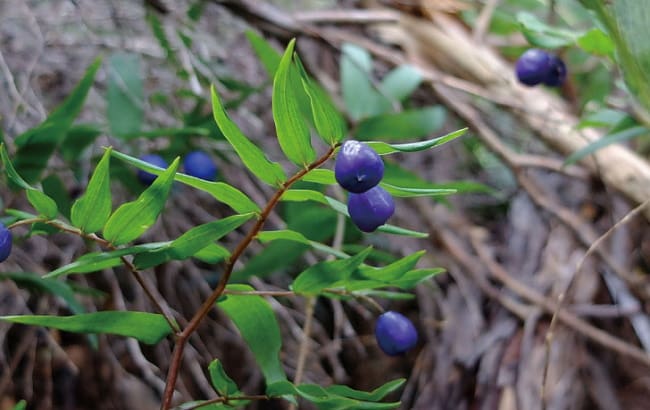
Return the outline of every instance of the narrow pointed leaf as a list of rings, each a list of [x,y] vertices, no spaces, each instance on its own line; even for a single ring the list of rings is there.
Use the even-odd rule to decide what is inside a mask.
[[[229,295],[218,302],[218,307],[224,310],[239,330],[254,356],[256,361],[261,368],[267,384],[270,384],[287,379],[279,358],[281,347],[281,333],[276,317],[270,305],[264,298],[254,295]],[[227,289],[242,291],[250,291],[255,289],[247,285],[231,285]]]
[[[243,134],[232,120],[228,116],[222,105],[213,85],[211,91],[214,118],[221,131],[237,153],[244,164],[256,177],[270,185],[277,186],[286,181],[286,176],[281,166],[277,163],[269,161],[260,148],[255,145],[247,138]]]
[[[395,186],[387,183],[379,183],[383,188],[392,195],[396,197],[413,197],[436,196],[443,196],[452,194],[457,193],[457,189],[439,188],[408,188]]]
[[[44,278],[34,273],[27,273],[23,272],[9,273],[0,273],[0,279],[8,279],[13,281],[18,285],[30,289],[37,289],[59,297],[64,301],[73,313],[81,313],[86,312],[84,308],[77,300],[71,287],[65,282],[52,279]]]
[[[311,144],[309,129],[302,116],[296,95],[293,89],[296,84],[291,81],[292,59],[295,42],[294,38],[289,44],[282,58],[274,78],[272,104],[273,116],[279,143],[287,158],[295,164],[301,166],[306,166],[315,159],[315,152]]]
[[[251,30],[247,30],[245,34],[258,58],[262,63],[270,79],[274,77],[282,57],[280,53],[276,50],[264,39]]]
[[[105,252],[93,252],[82,255],[78,259],[43,276],[45,278],[55,278],[62,275],[77,273],[89,273],[121,265],[123,263],[120,257],[128,255],[137,255],[141,253],[146,252],[165,247],[170,242],[158,242],[132,246],[133,247],[121,248],[113,251]]]
[[[410,270],[414,268],[418,261],[426,251],[419,251],[398,260],[386,266],[380,268],[376,268],[368,266],[365,266],[359,269],[359,273],[366,278],[386,282],[390,282],[398,279]]]
[[[311,266],[301,273],[293,282],[292,288],[296,293],[308,295],[316,295],[326,288],[331,288],[340,286],[344,286],[345,282],[366,258],[373,249],[370,247],[347,259],[321,262]]]
[[[92,175],[89,182],[85,194],[73,204],[71,211],[71,221],[73,225],[88,233],[92,233],[98,231],[103,228],[110,215],[112,206],[110,186],[109,167],[110,157],[112,149],[108,148],[105,152]]]
[[[114,245],[121,245],[133,241],[150,228],[156,221],[160,213],[163,209],[168,195],[174,180],[174,176],[180,159],[176,158],[167,170],[160,175],[148,188],[144,190],[136,200],[122,205],[111,215],[104,229],[104,237]]]
[[[172,331],[162,315],[143,312],[125,311],[104,311],[70,316],[53,316],[35,315],[13,316],[1,316],[0,320],[15,323],[47,327],[75,333],[105,333],[134,338],[146,344],[156,344]]]
[[[217,358],[210,363],[208,367],[211,383],[217,393],[222,396],[227,397],[238,395],[240,392],[237,385],[226,373],[221,363]]]
[[[153,250],[149,252],[144,252],[137,255],[134,260],[134,263],[139,269],[143,269],[158,265],[171,260],[183,260],[193,256],[197,253],[243,224],[254,216],[254,213],[242,215],[235,215],[219,220],[200,225],[189,230],[167,245]]]
[[[381,155],[391,154],[397,152],[416,152],[425,150],[439,146],[451,141],[463,135],[468,131],[467,127],[439,137],[424,141],[410,143],[392,144],[380,141],[367,141],[366,143]]]
[[[83,103],[94,80],[95,75],[101,63],[101,58],[96,58],[86,71],[83,77],[67,98],[54,110],[50,114],[44,122],[17,137],[15,141],[18,148],[15,158],[15,167],[28,183],[35,183],[46,166],[49,159],[57,147],[64,139],[73,122],[81,110]]]
[[[0,144],[0,158],[5,167],[8,179],[21,188],[26,190],[26,195],[29,202],[39,214],[43,215],[50,219],[55,218],[58,213],[58,209],[55,201],[40,190],[33,187],[20,176],[10,160],[4,144]]]
[[[118,52],[109,58],[107,70],[108,75],[106,101],[107,99],[107,117],[111,132],[114,136],[125,138],[129,135],[133,135],[140,131],[143,119],[144,95],[140,60],[137,54]]]
[[[413,66],[407,65],[402,65],[392,70],[383,78],[379,87],[383,94],[391,98],[396,101],[402,101],[412,94],[422,82],[422,76],[419,70]]]
[[[616,132],[604,136],[599,139],[592,142],[571,154],[565,161],[565,165],[569,165],[573,164],[589,155],[593,154],[600,149],[612,144],[629,140],[647,134],[650,130],[643,126],[635,126]]]
[[[259,207],[243,193],[240,190],[225,183],[208,181],[181,173],[177,172],[174,177],[174,180],[205,192],[211,195],[217,200],[227,205],[237,212],[243,214],[251,212],[260,212]],[[113,151],[112,156],[131,164],[141,169],[156,175],[159,175],[165,171],[146,162],[119,152]]]
[[[341,141],[347,133],[347,129],[345,121],[324,89],[311,78],[307,74],[296,55],[296,61],[302,84],[305,92],[309,98],[312,116],[314,124],[320,138],[328,144],[332,146]]]

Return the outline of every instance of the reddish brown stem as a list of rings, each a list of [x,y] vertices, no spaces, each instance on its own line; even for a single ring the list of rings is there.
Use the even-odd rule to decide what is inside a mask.
[[[181,364],[185,345],[189,338],[212,308],[218,299],[223,293],[230,278],[235,264],[239,258],[261,230],[266,220],[285,192],[296,182],[309,172],[326,162],[333,154],[337,146],[333,146],[321,157],[296,173],[286,181],[282,185],[268,201],[255,224],[234,250],[227,262],[219,282],[211,294],[204,302],[181,333],[177,337],[167,377],[161,410],[168,410],[171,405],[174,390]]]

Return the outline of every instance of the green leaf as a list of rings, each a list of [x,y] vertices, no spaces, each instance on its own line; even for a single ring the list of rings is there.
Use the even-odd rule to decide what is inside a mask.
[[[73,122],[81,110],[83,103],[92,84],[96,73],[101,63],[101,59],[97,58],[89,67],[81,80],[71,93],[46,119],[42,124],[22,134],[15,139],[18,150],[15,156],[14,164],[19,174],[23,176],[28,183],[32,183],[38,180],[41,173],[45,168],[50,157],[58,146],[64,139]]]
[[[278,163],[270,162],[263,152],[248,139],[244,136],[237,126],[228,116],[221,103],[213,85],[211,91],[214,119],[224,135],[233,147],[246,167],[256,176],[261,180],[270,185],[276,186],[280,185],[286,180],[286,176],[282,168]]]
[[[391,286],[394,286],[406,290],[414,288],[420,282],[438,274],[442,273],[446,270],[442,268],[425,268],[421,269],[414,269],[406,273],[399,278],[391,282]]]
[[[143,312],[125,311],[104,311],[68,316],[24,315],[20,316],[0,316],[0,320],[28,325],[41,326],[76,333],[105,333],[134,338],[146,344],[156,344],[171,332],[171,329],[162,315]]]
[[[92,175],[89,182],[85,194],[73,204],[71,211],[71,221],[73,225],[79,228],[84,232],[93,233],[103,228],[111,213],[112,204],[111,199],[109,168],[110,158],[112,149],[108,148],[105,152]]]
[[[89,273],[121,265],[122,263],[121,256],[135,255],[164,247],[170,242],[158,242],[156,243],[151,243],[122,248],[113,251],[105,252],[93,252],[82,255],[75,261],[67,265],[61,267],[45,275],[44,278],[55,278],[59,276],[75,273]]]
[[[273,78],[280,63],[281,59],[281,54],[277,51],[264,39],[251,30],[247,30],[245,34],[251,45],[255,53],[261,62],[267,72],[269,78]]]
[[[397,152],[416,152],[425,150],[439,146],[451,141],[463,135],[467,132],[468,128],[464,128],[439,137],[428,140],[410,143],[394,144],[390,144],[379,141],[367,141],[366,143],[381,155],[391,154]]]
[[[65,137],[60,147],[60,151],[64,159],[69,162],[78,161],[80,160],[82,152],[86,149],[104,132],[99,125],[89,124],[77,124],[70,127],[66,133]]]
[[[383,78],[379,87],[382,93],[396,101],[403,101],[417,89],[422,82],[423,78],[419,70],[413,66],[407,65],[401,65],[392,70]]]
[[[302,116],[296,94],[293,88],[296,84],[290,76],[292,69],[291,63],[295,44],[295,38],[289,43],[274,77],[272,103],[272,111],[278,140],[283,151],[289,160],[300,166],[306,166],[314,160],[316,155],[311,144],[309,129]]]
[[[319,242],[310,240],[300,232],[286,229],[287,230],[265,231],[260,232],[256,237],[260,242],[265,243],[276,241],[289,241],[311,246],[314,249],[322,252],[326,254],[335,256],[339,258],[347,258],[350,256],[343,252]]]
[[[605,56],[609,56],[613,54],[615,50],[615,46],[611,38],[601,30],[597,28],[593,28],[577,38],[577,44],[588,53]]]
[[[650,16],[646,3],[633,0],[618,0],[610,4],[607,16],[613,16],[615,28],[608,25],[610,33],[616,44],[618,61],[623,71],[626,83],[632,93],[646,110],[650,112],[650,47],[647,41],[647,29],[650,25]]]
[[[557,48],[573,44],[578,36],[575,31],[557,28],[545,24],[534,15],[527,12],[518,12],[517,19],[521,26],[521,31],[530,44],[539,47],[551,49]]]
[[[24,400],[20,400],[13,408],[13,410],[25,410],[27,406],[27,402]]]
[[[366,278],[386,282],[391,282],[396,280],[403,276],[408,271],[412,270],[423,255],[426,252],[422,250],[402,258],[386,266],[378,268],[367,266],[362,267],[359,271],[360,275]]]
[[[174,179],[174,175],[178,166],[179,160],[177,157],[166,171],[156,178],[152,184],[140,194],[140,196],[134,201],[123,204],[111,215],[104,228],[104,237],[115,246],[121,245],[132,241],[136,239],[151,227],[156,221],[160,213],[163,209]]]
[[[108,61],[107,96],[107,117],[111,132],[115,136],[123,138],[127,135],[137,133],[141,128],[143,117],[144,96],[140,60],[137,54],[119,52],[112,55]]]
[[[215,264],[226,259],[230,257],[230,252],[225,248],[219,245],[215,244],[210,244],[196,253],[195,252],[194,257],[204,262],[211,264]]]
[[[0,273],[0,279],[8,279],[13,281],[19,286],[32,289],[37,289],[41,291],[46,292],[59,297],[65,302],[73,313],[81,313],[86,312],[84,308],[77,300],[72,289],[67,283],[52,279],[44,278],[34,273],[24,273],[26,272],[8,273]]]
[[[446,115],[446,110],[440,106],[427,107],[390,114],[384,114],[367,118],[360,122],[356,130],[355,135],[357,139],[364,140],[375,138],[386,139],[390,140],[421,137],[429,135],[440,128],[444,123]]]
[[[205,192],[211,195],[217,200],[229,206],[237,212],[243,214],[251,212],[260,212],[260,208],[243,193],[239,190],[225,183],[208,181],[181,173],[176,172],[174,180]],[[159,175],[164,171],[146,162],[119,152],[112,151],[112,156],[131,164],[141,169],[156,175]]]
[[[340,65],[341,84],[343,99],[349,115],[355,121],[387,111],[391,106],[390,102],[382,95],[374,89],[370,79],[372,67],[372,61],[370,55],[365,49],[349,43],[345,43],[342,47],[342,51]]]
[[[189,230],[167,245],[138,254],[134,259],[134,263],[138,269],[144,269],[164,263],[171,260],[183,260],[193,256],[197,253],[243,224],[254,216],[254,213],[242,215],[235,215],[220,220],[214,221],[200,225]]]
[[[69,220],[70,214],[72,204],[72,200],[68,191],[68,187],[64,183],[62,179],[57,174],[50,174],[41,181],[41,188],[44,194],[53,199],[56,204],[59,213]]]
[[[329,392],[341,396],[360,400],[376,402],[383,399],[387,395],[403,386],[407,379],[401,378],[389,382],[370,392],[366,392],[353,389],[345,385],[333,385],[325,388]]]
[[[332,146],[341,141],[347,133],[347,129],[345,121],[324,89],[308,76],[301,64],[297,64],[300,72],[302,84],[305,92],[309,98],[313,120],[319,136],[328,144]],[[300,61],[296,58],[298,63]]]
[[[327,410],[348,410],[371,409],[394,409],[399,407],[400,402],[384,403],[379,403],[377,397],[383,397],[400,387],[404,383],[404,379],[400,379],[389,383],[369,393],[352,389],[346,386],[340,386],[336,385],[325,388],[315,384],[303,384],[296,386],[287,381],[283,381],[272,384],[267,387],[267,395],[274,396],[282,396],[297,395],[315,404],[318,409]]]
[[[393,196],[398,197],[413,197],[436,196],[443,196],[457,193],[457,189],[439,188],[414,188],[400,187],[396,186],[383,182],[379,184],[388,192]]]
[[[346,259],[330,261],[323,261],[311,266],[298,275],[291,286],[292,290],[299,294],[310,295],[317,295],[324,289],[344,286],[347,280],[372,251],[370,246],[358,254]]]
[[[212,385],[217,393],[224,397],[229,397],[240,393],[238,386],[225,372],[221,363],[217,358],[210,363],[208,369]]]
[[[292,201],[297,202],[310,201],[319,202],[324,204],[328,204],[326,197],[322,192],[317,191],[313,190],[301,189],[290,189],[285,191],[279,200],[286,201]]]
[[[320,184],[329,185],[333,185],[337,183],[335,177],[333,170],[321,168],[317,168],[312,170],[305,175],[301,180],[307,182],[312,182]]]
[[[56,217],[58,213],[58,209],[54,200],[41,191],[33,187],[22,178],[17,172],[10,160],[4,144],[0,144],[0,158],[5,167],[8,179],[18,186],[26,190],[26,195],[28,200],[38,213],[48,218],[52,219]]]
[[[225,299],[219,300],[218,305],[228,315],[240,332],[261,368],[267,384],[270,384],[287,379],[279,359],[281,347],[281,332],[274,313],[269,303],[262,297],[255,295],[227,295]],[[231,285],[226,289],[240,291],[251,291],[255,289],[247,285]]]
[[[612,144],[629,140],[647,134],[650,130],[643,126],[636,126],[606,135],[597,140],[592,142],[571,154],[565,161],[565,165],[573,164],[589,155],[593,154],[598,150]]]
[[[609,127],[613,126],[621,121],[629,115],[623,111],[604,108],[597,111],[584,116],[583,117],[578,125],[578,128],[593,127]]]

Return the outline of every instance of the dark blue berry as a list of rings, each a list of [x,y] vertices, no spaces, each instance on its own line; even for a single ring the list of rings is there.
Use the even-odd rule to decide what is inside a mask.
[[[12,248],[12,234],[10,230],[6,226],[0,222],[0,262],[2,262],[8,258],[11,252]]]
[[[548,86],[561,86],[564,82],[566,78],[567,72],[566,65],[558,56],[551,56],[550,68],[545,79],[544,80],[544,84]]]
[[[385,353],[391,356],[395,356],[403,354],[414,347],[417,343],[418,335],[414,325],[407,317],[397,312],[391,311],[387,311],[378,317],[375,328],[375,334],[378,345]]]
[[[523,53],[516,62],[515,67],[516,75],[520,82],[528,86],[538,85],[546,80],[551,70],[552,56],[544,50],[536,49],[529,49]]]
[[[349,140],[342,145],[336,159],[335,168],[335,177],[339,185],[350,192],[357,193],[362,193],[377,185],[381,181],[384,171],[384,165],[382,160],[378,154],[366,144],[355,140]]]
[[[375,186],[369,190],[360,194],[350,193],[348,200],[348,211],[352,221],[361,231],[368,232],[372,232],[385,223],[392,215],[395,209],[395,205],[393,199],[389,193],[380,186]]]
[[[156,154],[147,154],[140,157],[140,160],[144,161],[152,165],[162,168],[167,168],[168,166],[167,162],[160,156]],[[138,170],[137,175],[138,179],[145,185],[151,185],[157,177],[157,175],[147,172],[143,170]]]
[[[183,167],[186,174],[209,181],[213,181],[216,177],[217,171],[216,165],[210,156],[210,155],[205,152],[196,150],[186,155],[183,162]]]

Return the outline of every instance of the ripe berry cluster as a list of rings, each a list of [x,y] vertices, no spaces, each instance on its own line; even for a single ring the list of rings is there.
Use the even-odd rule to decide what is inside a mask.
[[[529,86],[534,86],[542,83],[548,86],[560,86],[565,81],[567,73],[566,67],[563,61],[557,56],[540,49],[533,48],[526,51],[520,56],[515,65],[515,70],[518,80],[523,84]]]
[[[11,252],[12,248],[12,233],[4,224],[0,222],[0,262],[2,262],[8,258]]]
[[[203,151],[197,150],[186,155],[183,161],[183,169],[186,174],[205,180],[212,181],[216,178],[217,172],[217,167],[210,155]],[[140,157],[141,160],[162,168],[167,168],[169,165],[159,154],[147,154]],[[151,185],[157,176],[148,172],[142,170],[138,170],[137,175],[138,179],[145,185]]]
[[[384,175],[384,164],[378,153],[366,144],[355,140],[348,140],[341,147],[335,162],[335,177],[340,186],[349,191],[348,203],[347,207],[352,221],[361,231],[372,232],[385,223],[394,213],[395,205],[392,197],[387,191],[378,185]]]

